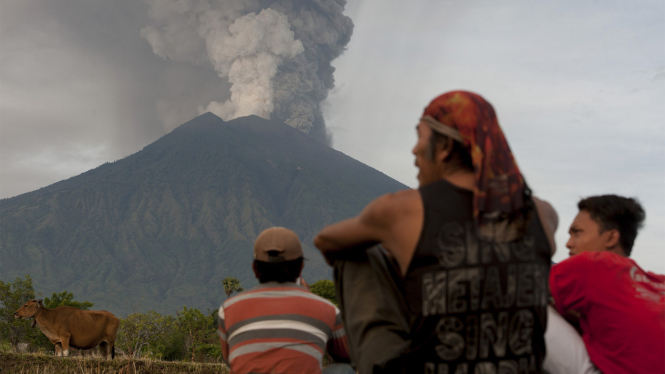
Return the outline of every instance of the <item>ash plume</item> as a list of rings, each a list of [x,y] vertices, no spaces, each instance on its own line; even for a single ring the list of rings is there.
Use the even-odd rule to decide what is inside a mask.
[[[149,24],[141,30],[141,36],[149,42],[155,54],[165,59],[196,64],[210,64],[221,78],[231,83],[231,98],[223,102],[214,101],[198,106],[199,114],[210,111],[227,120],[252,114],[268,119],[280,120],[326,143],[331,144],[331,136],[325,126],[320,105],[334,86],[333,68],[330,63],[343,52],[351,37],[353,26],[351,19],[343,14],[346,0],[146,0],[149,5]]]

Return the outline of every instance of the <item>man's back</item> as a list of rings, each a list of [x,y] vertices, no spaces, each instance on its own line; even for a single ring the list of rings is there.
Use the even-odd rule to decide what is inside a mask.
[[[410,310],[416,319],[412,333],[412,351],[405,359],[411,372],[478,372],[483,370],[534,373],[539,373],[545,350],[543,338],[546,323],[547,283],[551,252],[546,235],[534,210],[526,235],[521,239],[508,243],[499,243],[478,240],[472,217],[472,192],[456,187],[443,179],[421,188],[425,220],[420,240],[405,278],[405,297]]]
[[[332,355],[347,358],[346,339],[338,309],[328,301],[314,294],[294,283],[283,283],[270,282],[264,283],[249,291],[240,294],[227,300],[219,311],[219,331],[224,356],[231,368],[231,373],[321,373],[322,358],[327,348]]]
[[[603,373],[665,373],[665,361],[662,356],[665,351],[665,277],[644,271],[631,259],[609,252],[585,252],[564,261],[553,267],[550,276],[550,287],[558,310],[562,314],[571,310],[578,311],[581,315],[580,324],[584,332],[583,336],[590,358]]]

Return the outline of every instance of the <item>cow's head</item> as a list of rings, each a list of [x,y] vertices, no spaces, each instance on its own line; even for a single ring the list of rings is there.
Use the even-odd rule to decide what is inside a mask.
[[[29,318],[34,317],[37,312],[43,307],[43,300],[39,299],[32,299],[23,305],[22,307],[15,311],[14,316],[15,320],[20,318],[25,319]]]

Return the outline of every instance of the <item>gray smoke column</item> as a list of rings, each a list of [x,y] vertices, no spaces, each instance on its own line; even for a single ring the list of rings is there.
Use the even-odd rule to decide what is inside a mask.
[[[199,113],[210,111],[227,120],[252,114],[280,120],[328,144],[331,140],[321,113],[320,104],[334,85],[333,68],[330,63],[343,52],[351,37],[353,26],[351,19],[343,14],[346,0],[279,0],[275,1],[243,0],[148,0],[150,24],[141,30],[141,34],[151,45],[155,54],[165,59],[196,64],[210,64],[221,78],[231,82],[231,99],[223,102],[202,103],[198,109]]]

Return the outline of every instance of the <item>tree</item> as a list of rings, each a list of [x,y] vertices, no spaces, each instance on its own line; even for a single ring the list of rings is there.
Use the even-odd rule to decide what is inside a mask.
[[[177,312],[179,328],[187,335],[187,348],[191,353],[191,360],[195,362],[196,354],[206,354],[215,356],[221,358],[221,348],[216,333],[216,323],[215,312],[209,312],[208,317],[199,310],[195,308],[188,308],[184,305],[183,312]]]
[[[147,345],[154,345],[161,339],[163,339],[168,330],[174,327],[174,318],[171,316],[165,316],[153,311],[145,313],[134,313],[121,320],[120,331],[118,339],[118,345],[123,349],[127,350],[129,354],[136,358],[140,358],[142,348]]]
[[[0,337],[7,339],[14,348],[28,335],[30,328],[30,321],[22,319],[15,319],[13,315],[15,311],[28,301],[35,298],[35,294],[32,283],[32,279],[29,275],[25,275],[24,279],[17,277],[13,283],[9,282],[5,283],[0,280]]]
[[[187,358],[187,347],[186,345],[187,339],[186,335],[179,326],[176,320],[167,330],[161,339],[160,338],[154,346],[154,348],[151,346],[155,354],[163,360],[172,361],[180,361]]]
[[[48,297],[44,299],[43,303],[45,307],[51,309],[55,308],[59,306],[69,306],[77,308],[84,310],[88,310],[95,304],[88,301],[80,302],[72,300],[74,298],[73,294],[66,291],[59,293],[53,293],[50,299]]]
[[[335,288],[334,282],[330,280],[324,279],[325,280],[320,280],[310,285],[310,291],[313,293],[330,301],[335,305],[338,306],[336,297]]]
[[[227,277],[222,280],[222,281],[226,298],[228,298],[235,292],[242,292],[243,290],[239,280],[237,278],[233,277]]]

